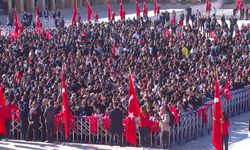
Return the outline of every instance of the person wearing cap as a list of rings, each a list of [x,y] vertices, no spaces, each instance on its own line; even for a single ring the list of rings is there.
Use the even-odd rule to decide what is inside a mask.
[[[39,130],[40,124],[41,108],[39,106],[38,102],[34,101],[32,104],[32,105],[29,112],[28,118],[29,124],[28,129],[27,136],[26,140],[29,141],[33,140],[36,141],[38,140]],[[33,136],[34,134],[34,138]]]

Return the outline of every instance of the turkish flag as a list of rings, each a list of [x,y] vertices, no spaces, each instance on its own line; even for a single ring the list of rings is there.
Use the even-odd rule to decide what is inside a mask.
[[[138,0],[136,0],[136,15],[138,19],[140,16],[140,10],[138,2]]]
[[[36,8],[36,28],[38,31],[41,27],[41,23],[39,17],[39,8],[37,3]]]
[[[111,19],[112,15],[111,17],[112,13],[112,10],[110,2],[110,0],[108,0],[108,4],[107,9],[108,19],[111,20]]]
[[[70,111],[68,100],[67,94],[67,90],[64,74],[64,69],[62,69],[61,78],[62,82],[61,80],[62,84],[62,105],[63,103],[62,113],[63,121],[65,133],[65,139],[67,140],[69,136],[70,127],[70,123],[71,121],[72,115]]]
[[[152,120],[150,120],[150,127],[149,127],[151,132],[160,132],[161,130],[160,126],[159,125],[159,121],[156,119]]]
[[[104,129],[107,130],[110,128],[110,120],[107,113],[105,113],[104,117],[102,119]]]
[[[5,121],[5,115],[6,117],[5,112],[5,106],[6,108],[5,104],[5,100],[4,95],[1,84],[0,85],[0,115],[1,113],[0,122],[0,135],[4,135],[6,134]]]
[[[208,122],[207,114],[207,110],[208,106],[205,105],[201,107],[197,110],[198,114],[201,118],[203,123],[207,124]]]
[[[91,18],[92,13],[93,15],[93,10],[88,0],[86,3],[87,13],[87,17],[89,22]]]
[[[222,113],[221,102],[220,98],[219,83],[218,79],[216,79],[215,88],[214,105],[213,121],[212,128],[212,142],[213,146],[217,149],[215,150],[221,150],[222,148],[222,123],[221,125]]]
[[[52,36],[51,32],[47,31],[46,34],[46,39],[51,39],[52,37]]]
[[[236,8],[237,10],[241,10],[244,6],[244,4],[242,0],[237,0],[236,3]]]
[[[209,0],[206,0],[206,13],[210,12],[211,8],[211,4]]]
[[[110,56],[115,57],[116,55],[116,44],[115,43],[112,45],[112,49],[111,53],[112,55]]]
[[[228,99],[228,102],[231,98],[230,85],[228,76],[227,76],[225,85],[222,91],[222,93],[225,97],[227,101]]]
[[[154,0],[154,16],[156,16],[157,12],[157,0]]]
[[[143,16],[147,16],[148,12],[147,6],[147,2],[145,1],[144,0],[143,7]]]
[[[78,12],[76,4],[76,1],[74,0],[74,6],[72,20],[71,21],[71,25],[74,25],[76,18]]]
[[[19,34],[19,24],[17,12],[15,7],[14,9],[14,30],[16,35],[18,36]]]
[[[166,28],[165,32],[165,36],[168,40],[170,37],[170,32],[168,28]]]
[[[140,110],[138,100],[136,94],[136,92],[134,86],[132,74],[130,74],[129,77],[129,97],[128,110],[128,114],[129,114],[127,118],[126,133],[126,139],[130,144],[135,145],[137,144],[136,135],[136,129],[135,118],[140,116]]]
[[[123,21],[123,9],[122,0],[120,0],[119,11],[121,21],[122,19]]]
[[[90,132],[95,133],[97,133],[97,116],[94,114],[90,115],[92,116],[86,117],[86,121],[89,122],[90,126]]]
[[[180,119],[179,114],[179,110],[173,105],[172,104],[169,108],[169,109],[173,115],[174,116],[175,124],[178,124],[179,122],[179,117]]]

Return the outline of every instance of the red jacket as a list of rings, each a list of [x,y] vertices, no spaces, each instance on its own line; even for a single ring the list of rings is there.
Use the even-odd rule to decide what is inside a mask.
[[[150,114],[149,113],[143,114],[145,113],[141,113],[140,116],[140,121],[139,126],[142,127],[149,127],[150,125]]]
[[[222,127],[223,128],[222,131],[222,135],[229,135],[229,130],[230,124],[229,120],[227,120],[223,122]]]

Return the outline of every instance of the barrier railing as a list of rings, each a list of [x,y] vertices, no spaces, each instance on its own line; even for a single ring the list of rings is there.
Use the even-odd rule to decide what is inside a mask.
[[[212,128],[212,119],[213,99],[204,104],[201,109],[202,109],[201,114],[198,109],[198,111],[194,111],[194,110],[186,112],[180,114],[180,118],[179,123],[173,126],[170,132],[169,139],[169,145],[172,146],[176,144],[180,144],[205,135],[209,134]],[[83,117],[78,117],[74,124],[74,129],[75,130],[71,129],[70,136],[70,141],[73,142],[96,143],[101,144],[109,144],[110,142],[111,134],[108,129],[105,129],[102,121],[102,117],[97,118],[97,132],[91,132],[91,122],[86,120],[86,116]],[[231,97],[232,97],[230,101],[225,100],[223,96],[221,97],[223,110],[230,116],[233,116],[250,110],[250,86],[231,92]],[[150,147],[162,148],[161,132],[150,132]],[[10,135],[14,138],[20,139],[22,137],[21,134],[20,124],[13,116],[13,121],[11,125],[11,133]],[[63,141],[63,130],[59,129],[56,133],[56,141]],[[140,147],[140,135],[137,131],[137,140]],[[123,136],[123,144],[127,144],[125,139]],[[119,139],[115,136],[115,142]]]

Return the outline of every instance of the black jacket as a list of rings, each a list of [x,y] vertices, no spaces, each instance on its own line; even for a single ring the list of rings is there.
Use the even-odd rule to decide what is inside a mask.
[[[109,116],[110,120],[110,132],[113,133],[118,133],[116,134],[122,133],[123,129],[122,121],[123,117],[122,112],[119,108],[114,108],[111,112]]]
[[[44,113],[43,116],[45,120],[46,125],[47,124],[54,123],[54,117],[56,113],[56,108],[52,106],[50,106],[46,108]]]
[[[29,112],[28,119],[29,121],[33,121],[33,124],[37,126],[40,126],[40,122],[41,112],[41,108],[39,107],[35,108],[31,108]]]

